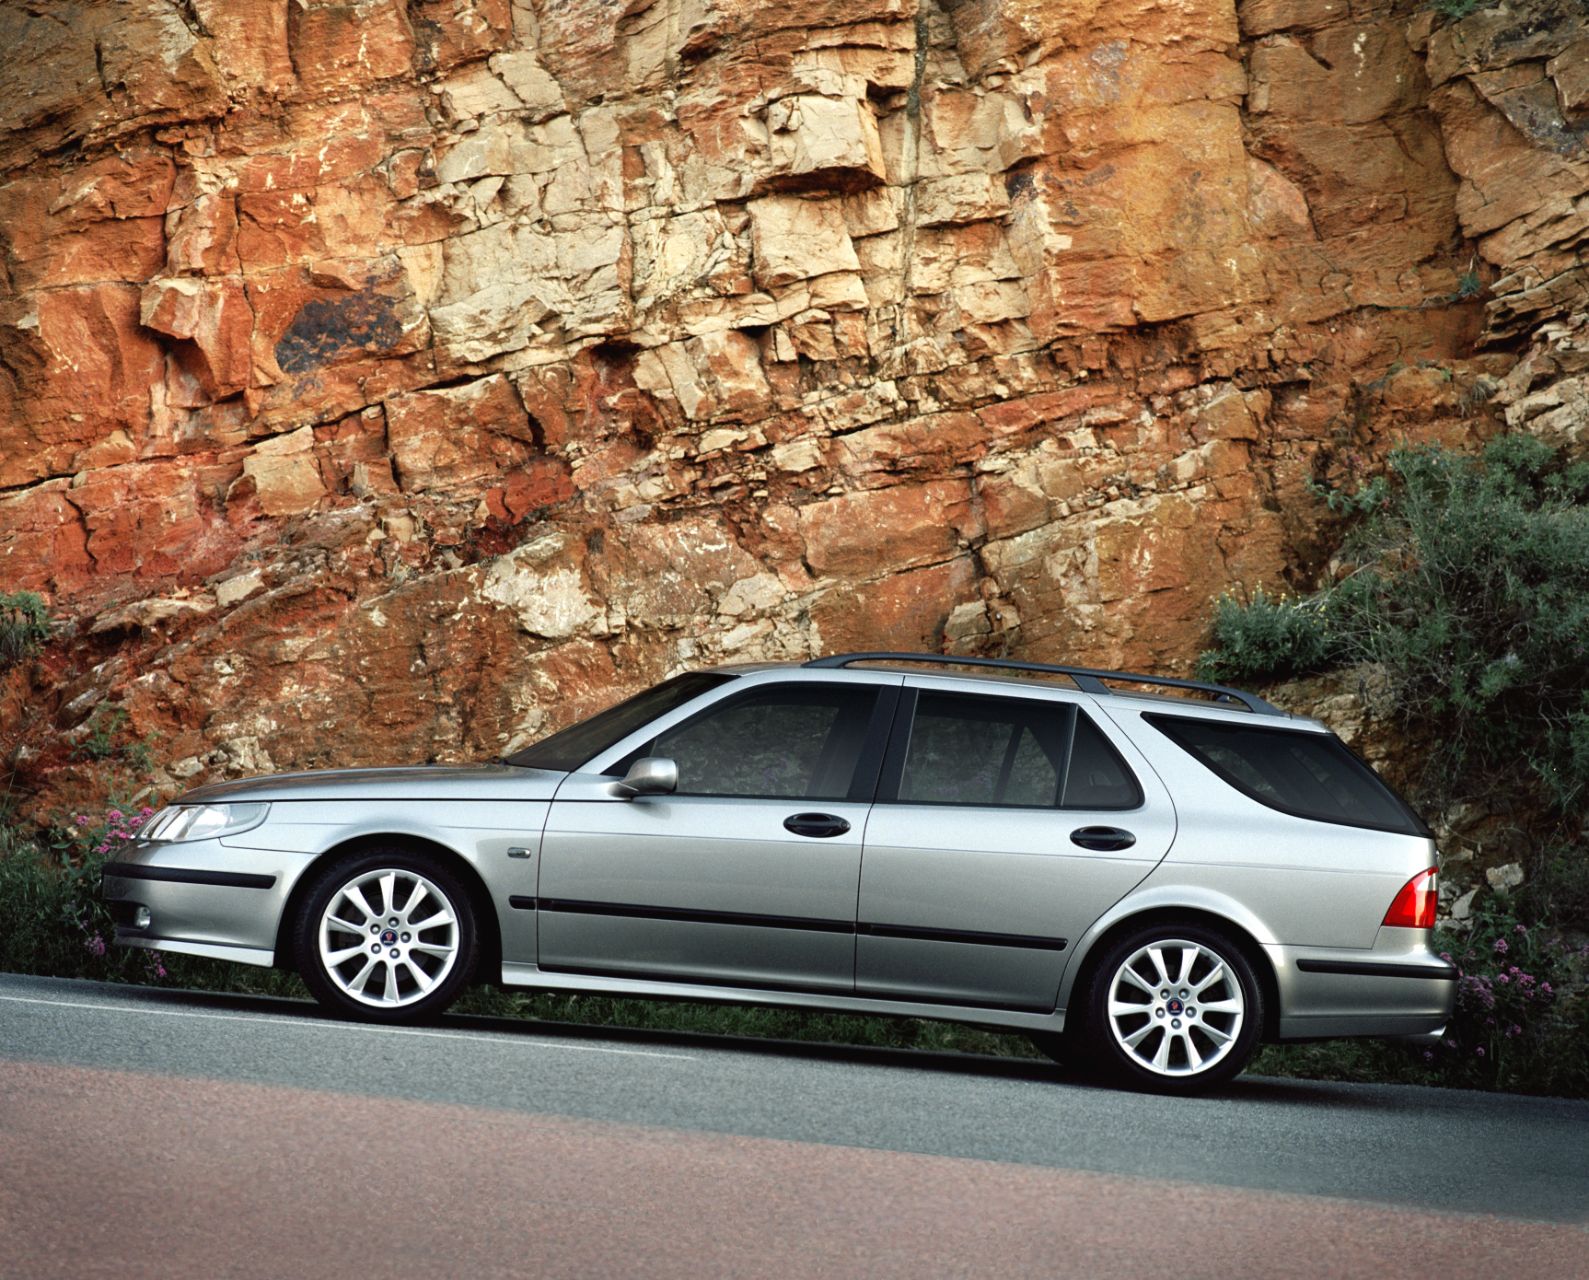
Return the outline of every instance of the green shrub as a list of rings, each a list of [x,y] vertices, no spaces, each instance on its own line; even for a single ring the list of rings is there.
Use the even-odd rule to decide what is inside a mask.
[[[22,591],[14,593],[0,593],[0,670],[17,664],[38,650],[49,637],[51,629],[44,600],[34,592]]]
[[[126,765],[134,775],[146,775],[153,767],[153,756],[150,744],[143,739],[128,739],[125,732],[129,717],[122,707],[102,705],[93,712],[84,726],[83,735],[72,749],[74,758],[101,761],[118,761]]]
[[[1438,743],[1426,781],[1441,800],[1454,793],[1515,792],[1519,784],[1537,783],[1559,812],[1569,811],[1589,790],[1589,463],[1570,464],[1543,442],[1521,435],[1498,437],[1477,457],[1435,447],[1398,450],[1389,458],[1393,484],[1389,501],[1365,519],[1348,541],[1348,555],[1362,568],[1331,592],[1330,629],[1340,657],[1381,663],[1391,679],[1400,715],[1435,734]]]
[[[1225,594],[1216,602],[1212,631],[1213,647],[1198,658],[1197,673],[1201,678],[1229,683],[1274,679],[1316,671],[1333,663],[1337,651],[1328,626],[1328,595],[1303,598],[1270,595],[1259,587],[1246,602]]]

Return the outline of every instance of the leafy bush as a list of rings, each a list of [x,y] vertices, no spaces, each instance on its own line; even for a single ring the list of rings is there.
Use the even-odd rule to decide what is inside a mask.
[[[1526,435],[1497,437],[1477,458],[1436,447],[1398,450],[1389,458],[1393,484],[1390,500],[1358,526],[1347,551],[1361,568],[1331,592],[1330,629],[1342,657],[1381,663],[1392,680],[1399,711],[1405,718],[1439,734],[1430,781],[1437,791],[1507,790],[1532,778],[1563,813],[1589,790],[1589,463],[1570,464],[1544,443]]]
[[[1212,631],[1213,647],[1199,658],[1196,671],[1200,678],[1230,683],[1273,679],[1316,671],[1336,661],[1338,647],[1329,630],[1327,593],[1309,599],[1270,595],[1260,587],[1245,602],[1224,594],[1216,602]]]
[[[49,638],[51,628],[43,599],[34,592],[23,591],[14,593],[0,593],[0,669],[14,665],[32,654]]]
[[[114,949],[109,944],[113,931],[108,912],[99,895],[100,869],[132,836],[137,817],[114,808],[97,818],[78,814],[66,828],[45,831],[35,842],[24,838],[15,828],[0,824],[0,970],[130,981],[159,980],[167,975],[162,959],[157,953]]]

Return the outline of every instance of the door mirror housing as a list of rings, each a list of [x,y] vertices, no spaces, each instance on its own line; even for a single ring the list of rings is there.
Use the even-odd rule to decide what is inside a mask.
[[[614,795],[624,799],[633,799],[639,796],[670,794],[676,790],[678,783],[678,771],[676,763],[670,759],[659,757],[641,757],[634,762],[623,779],[611,784],[610,790]]]

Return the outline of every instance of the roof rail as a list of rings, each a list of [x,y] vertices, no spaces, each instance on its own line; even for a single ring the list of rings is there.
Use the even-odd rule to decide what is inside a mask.
[[[843,668],[859,662],[900,662],[981,667],[1062,675],[1071,678],[1079,689],[1092,695],[1112,695],[1116,692],[1102,682],[1108,680],[1191,690],[1212,694],[1216,700],[1238,702],[1252,713],[1285,716],[1285,712],[1252,693],[1212,683],[1185,679],[1079,667],[978,657],[878,651],[841,654],[810,660],[802,665],[809,668]]]

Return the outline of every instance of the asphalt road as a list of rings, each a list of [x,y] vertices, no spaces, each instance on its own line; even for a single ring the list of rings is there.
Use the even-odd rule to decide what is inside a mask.
[[[1392,1274],[1589,1276],[1589,1104],[1452,1091],[1243,1078],[1215,1097],[1174,1101],[1086,1086],[1047,1066],[967,1057],[609,1032],[458,1017],[426,1029],[373,1028],[324,1019],[312,1006],[0,975],[0,1276],[423,1275],[1014,1275],[1339,1276]]]

